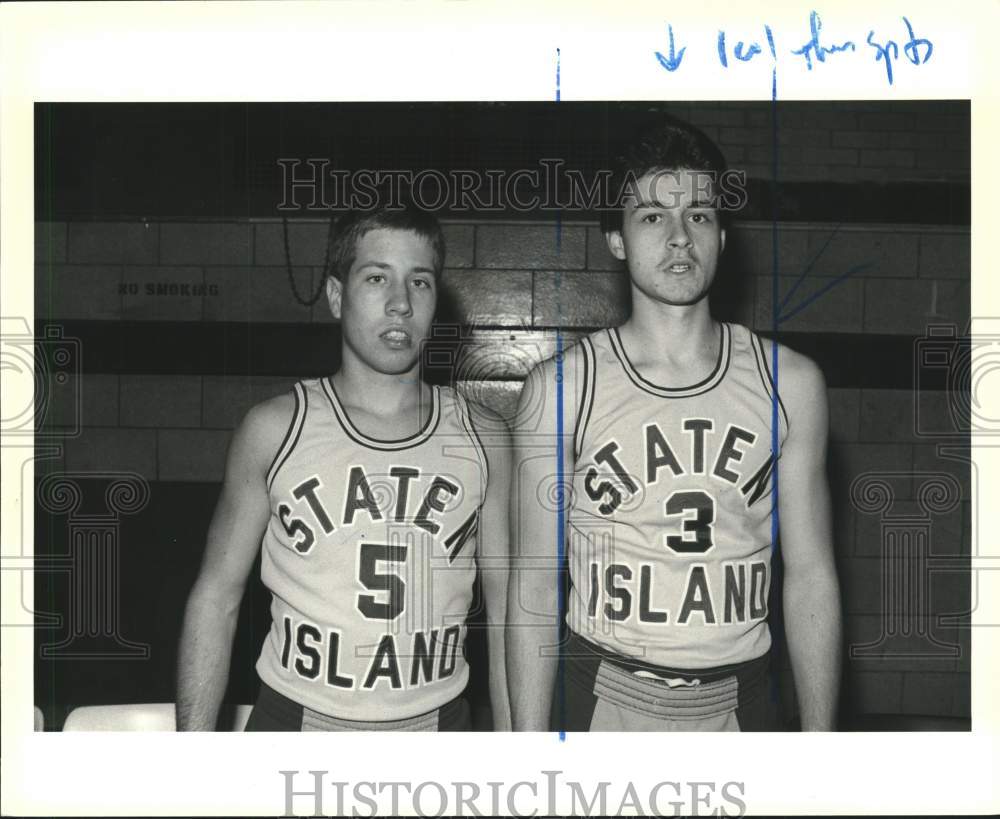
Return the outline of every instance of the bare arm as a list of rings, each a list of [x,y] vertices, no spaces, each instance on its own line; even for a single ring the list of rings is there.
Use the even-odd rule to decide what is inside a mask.
[[[789,415],[789,430],[779,462],[779,520],[784,573],[783,597],[785,625],[800,711],[802,731],[834,731],[841,669],[841,615],[839,590],[832,545],[831,503],[826,475],[826,454],[828,423],[826,388],[822,373],[811,360],[781,347],[778,370],[779,390]]]
[[[280,443],[280,417],[284,417],[286,427],[291,414],[289,395],[252,409],[235,433],[229,449],[223,488],[210,525],[201,569],[187,602],[179,650],[177,690],[177,727],[179,731],[214,730],[229,676],[230,657],[241,599],[269,517],[269,506],[265,474]]]
[[[505,629],[510,557],[509,502],[511,454],[509,432],[506,424],[500,416],[485,408],[470,404],[473,414],[473,422],[486,452],[489,465],[489,479],[483,504],[477,538],[477,551],[480,575],[486,608],[490,698],[495,732],[512,730],[506,666]]]
[[[515,427],[510,520],[515,544],[507,617],[508,626],[507,651],[513,730],[548,731],[558,664],[557,647],[559,643],[558,592],[562,568],[557,559],[559,530],[565,532],[565,514],[569,494],[564,495],[562,527],[555,499],[558,468],[558,419],[556,369],[554,362],[550,360],[535,368],[528,377],[521,395]],[[575,417],[574,384],[571,359],[568,355],[563,370],[563,449],[562,470],[564,486],[571,480],[573,467],[572,432]]]

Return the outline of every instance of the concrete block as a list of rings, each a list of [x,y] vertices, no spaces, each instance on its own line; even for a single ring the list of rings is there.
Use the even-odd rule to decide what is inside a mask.
[[[912,492],[913,446],[905,444],[889,444],[833,442],[830,447],[831,454],[835,454],[831,464],[832,477],[843,487],[849,488],[856,479],[867,473],[898,473],[889,482],[896,500],[912,498]]]
[[[845,614],[844,624],[847,647],[844,656],[845,670],[849,672],[876,671],[909,672],[948,672],[953,670],[957,661],[958,634],[956,628],[937,625],[933,616],[926,616],[906,625],[911,628],[908,635],[903,633],[904,622],[889,620],[893,613],[881,614]],[[917,633],[918,627],[923,634]],[[947,646],[956,646],[953,650]]]
[[[857,713],[872,714],[899,713],[902,694],[902,674],[896,672],[872,671],[870,672],[854,672],[847,674],[845,680],[846,694]]]
[[[105,374],[70,375],[66,388],[66,400],[52,400],[48,403],[45,421],[46,428],[74,428],[79,426],[94,427],[112,427],[118,425],[118,376]],[[79,394],[79,404],[70,397]]]
[[[127,289],[122,298],[122,318],[129,320],[145,320],[196,321],[202,319],[203,301],[206,284],[201,267],[139,267],[125,267],[124,285]]]
[[[253,265],[254,235],[254,225],[247,223],[228,223],[222,222],[200,223],[167,223],[160,225],[160,260],[162,264],[183,265]]]
[[[296,322],[307,323],[311,320],[312,308],[299,303],[293,291],[285,267],[217,267],[205,269],[206,286],[217,288],[218,296],[205,299],[205,320],[239,322]],[[299,297],[309,299],[318,285],[318,278],[313,267],[292,269]],[[319,301],[324,301],[322,294]]]
[[[865,303],[864,332],[924,335],[929,324],[954,323],[961,328],[967,326],[970,314],[970,282],[951,279],[920,279],[913,281],[894,279],[868,279],[865,283],[864,299]]]
[[[34,225],[35,255],[35,265],[59,264],[66,262],[67,242],[67,226],[66,222],[38,221]]]
[[[780,329],[787,331],[842,332],[861,332],[864,282],[852,278],[843,280],[831,286],[830,278],[806,276],[794,291],[794,295],[788,298],[797,280],[791,277],[781,277],[778,285],[781,300],[789,299],[781,311]],[[755,327],[769,329],[772,325],[772,281],[769,277],[758,277],[756,292]]]
[[[880,614],[882,605],[883,561],[876,557],[846,557],[838,562],[838,576],[840,581],[842,602],[845,614]]]
[[[914,233],[831,227],[809,231],[806,252],[808,260],[815,260],[810,270],[810,275],[823,276],[842,276],[855,269],[852,278],[915,277],[917,270],[919,235]]]
[[[442,225],[446,243],[446,257],[444,261],[446,267],[453,268],[465,268],[474,266],[475,232],[475,226],[470,224],[452,224],[446,223]]]
[[[160,224],[155,222],[70,222],[68,230],[68,255],[71,262],[85,264],[113,264],[156,265],[158,258]]]
[[[509,325],[520,327],[532,313],[532,273],[527,271],[479,270],[459,270],[445,269],[438,300],[438,318],[475,326],[486,325]]]
[[[295,381],[287,377],[243,376],[204,376],[201,426],[211,429],[231,429],[236,427],[251,407],[263,401],[288,391]]]
[[[938,453],[936,445],[930,442],[923,442],[914,446],[914,472],[919,475],[914,482],[914,491],[919,491],[919,485],[928,478],[918,473],[946,473],[957,479],[962,500],[972,500],[974,491],[980,493],[978,499],[980,503],[985,503],[990,495],[986,487],[980,487],[977,482],[973,482],[973,465],[967,460],[946,457]]]
[[[476,226],[476,266],[482,268],[497,268],[504,269],[519,268],[536,270],[557,269],[561,270],[584,269],[585,259],[586,229],[581,226],[560,226],[554,223],[542,225],[481,224]]]
[[[861,392],[859,441],[886,442],[908,442],[916,440],[914,429],[914,393],[910,390],[863,389]]]
[[[956,694],[960,687],[968,685],[968,676],[955,673],[922,673],[917,671],[904,674],[901,713],[940,716],[956,716]]]
[[[855,554],[859,556],[882,557],[885,553],[883,522],[882,517],[877,514],[854,510],[857,520]],[[890,514],[901,516],[923,516],[923,511],[914,499],[907,498],[896,498],[889,509]],[[902,483],[902,479],[895,479],[890,482],[896,488]],[[906,481],[907,485],[912,485],[912,479]]]
[[[727,240],[726,254],[730,262],[746,270],[748,275],[766,278],[769,287],[775,269],[774,236],[771,225],[744,224],[731,227]],[[808,258],[806,254],[809,235],[807,231],[789,228],[779,224],[778,239],[778,271],[784,275],[797,275],[803,268]]]
[[[963,508],[966,504],[962,503],[953,511],[942,514],[935,514],[932,519],[931,537],[931,553],[935,555],[957,556],[970,554],[969,533],[964,526],[964,512]]]
[[[838,130],[831,133],[831,145],[835,148],[878,149],[887,147],[889,138],[888,134],[884,132],[867,132]],[[900,145],[899,147],[908,147]]]
[[[35,268],[35,316],[41,320],[58,319],[116,320],[122,317],[122,297],[119,291],[122,280],[122,268],[115,266],[43,265]]]
[[[290,222],[288,226],[289,249],[292,267],[323,267],[326,257],[327,238],[329,227],[326,221],[310,222]],[[287,264],[284,246],[283,227],[280,222],[274,223],[254,224],[254,263],[259,266],[278,266],[283,267]]]
[[[860,396],[860,390],[855,389],[827,388],[830,425],[830,438],[835,441],[846,442],[854,442],[859,440]]]
[[[159,450],[159,481],[219,482],[224,478],[226,453],[231,435],[229,431],[205,430],[161,430],[157,433]]]
[[[532,321],[535,327],[565,327],[588,328],[615,326],[624,322],[630,310],[631,302],[628,277],[621,273],[561,273],[546,272],[534,274],[534,301]]]
[[[937,616],[948,616],[963,615],[971,612],[973,605],[973,578],[971,569],[966,561],[959,559],[956,563],[966,563],[964,570],[957,565],[948,571],[933,568],[929,569],[930,597],[930,610]]]
[[[156,466],[157,462],[156,433],[152,430],[100,428],[85,428],[80,436],[66,441],[66,467],[68,471],[81,472],[133,471],[150,480],[155,480],[157,476]]]
[[[769,129],[734,127],[721,127],[718,143],[727,148],[727,160],[732,161],[728,154],[728,146],[733,145],[741,146],[756,145],[767,145],[771,144],[772,137]]]
[[[201,378],[197,376],[184,376],[122,375],[121,380],[121,425],[128,427],[199,427],[201,418]]]
[[[802,151],[801,162],[807,165],[854,166],[858,164],[858,150],[851,148],[833,148],[815,147],[811,144],[806,144]]]
[[[919,276],[929,278],[950,278],[969,279],[971,275],[971,238],[969,232],[948,233],[933,231],[921,233],[920,242],[920,253],[918,266]]]
[[[864,150],[860,151],[860,165],[882,167],[909,168],[914,167],[916,159],[916,152],[909,150]]]

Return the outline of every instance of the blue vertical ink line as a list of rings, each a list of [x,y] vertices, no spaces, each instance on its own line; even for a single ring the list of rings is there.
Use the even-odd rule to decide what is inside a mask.
[[[778,441],[779,403],[778,340],[780,287],[779,274],[778,212],[779,202],[779,153],[776,64],[772,70],[772,177],[772,249],[772,367],[773,385],[771,415],[771,430],[772,486],[773,496],[771,518],[771,535],[772,579],[774,575],[774,567],[779,531],[779,470],[778,465],[779,445]],[[783,623],[773,622],[775,637],[772,641],[771,658],[774,663],[779,659],[778,646],[782,643]],[[777,704],[779,700],[778,677],[772,673],[770,681],[770,702]],[[769,44],[774,48],[769,27],[767,31]]]
[[[563,341],[561,333],[561,273],[557,265],[555,277],[557,325],[556,330],[556,370],[557,484],[557,566],[556,576],[558,605],[557,634],[561,633],[564,616],[565,603],[561,574],[565,558],[564,489],[563,459],[564,455],[563,429],[564,425],[563,390]],[[566,707],[564,663],[563,653],[560,646],[558,657],[557,676],[557,687],[559,703],[559,740],[564,743],[566,736],[564,728]],[[556,84],[556,102],[561,102],[561,49],[557,47]],[[557,256],[561,256],[561,211],[556,211],[556,246]]]
[[[556,102],[561,101],[561,49],[557,48],[556,82]]]

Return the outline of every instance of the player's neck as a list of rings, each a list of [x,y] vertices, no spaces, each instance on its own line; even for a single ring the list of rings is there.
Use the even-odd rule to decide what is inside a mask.
[[[333,377],[333,382],[342,401],[373,415],[391,416],[411,409],[415,406],[425,404],[423,392],[427,387],[420,379],[418,365],[405,373],[392,374],[380,373],[345,355],[341,367]]]
[[[693,305],[670,305],[634,300],[632,316],[620,329],[623,340],[632,349],[656,350],[679,362],[690,360],[717,346],[718,326],[711,316],[707,298]]]

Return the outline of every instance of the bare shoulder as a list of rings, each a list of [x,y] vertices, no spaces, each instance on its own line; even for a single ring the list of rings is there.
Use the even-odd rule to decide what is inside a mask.
[[[541,361],[532,368],[527,377],[522,391],[520,405],[523,409],[534,408],[551,416],[554,411],[554,405],[561,385],[564,417],[575,417],[576,408],[579,398],[579,393],[583,386],[587,364],[582,341],[578,341],[563,350],[561,354],[555,354]]]
[[[825,377],[820,367],[811,358],[784,345],[761,337],[768,366],[777,385],[777,390],[788,415],[789,432],[793,433],[799,426],[808,430],[824,429],[827,423],[827,395]],[[775,347],[777,351],[777,365],[775,368]]]
[[[290,390],[255,405],[249,409],[234,433],[231,446],[231,457],[238,457],[242,462],[267,467],[280,447],[285,435],[291,425],[296,409],[296,397]]]

